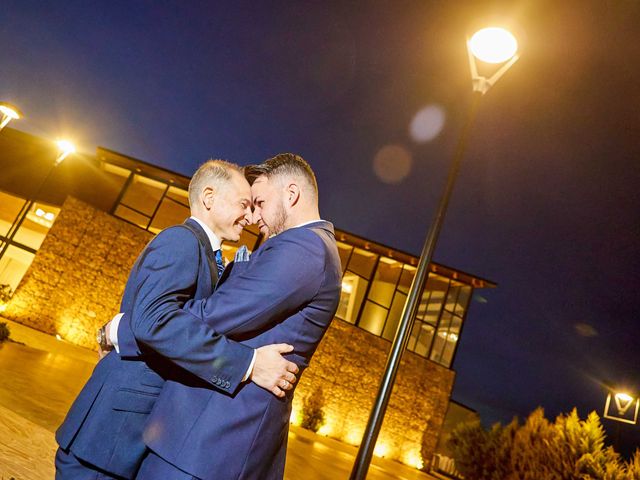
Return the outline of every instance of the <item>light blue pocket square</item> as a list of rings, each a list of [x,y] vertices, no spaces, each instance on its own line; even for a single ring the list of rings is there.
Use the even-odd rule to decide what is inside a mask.
[[[234,262],[236,263],[243,262],[248,262],[250,258],[250,253],[245,245],[241,245],[235,254]]]

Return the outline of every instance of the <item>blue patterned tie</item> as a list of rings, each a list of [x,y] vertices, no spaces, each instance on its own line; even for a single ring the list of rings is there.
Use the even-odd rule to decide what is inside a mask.
[[[220,278],[225,268],[223,261],[223,256],[222,258],[221,250],[216,250],[214,254],[215,258],[215,260],[218,272],[218,278]]]

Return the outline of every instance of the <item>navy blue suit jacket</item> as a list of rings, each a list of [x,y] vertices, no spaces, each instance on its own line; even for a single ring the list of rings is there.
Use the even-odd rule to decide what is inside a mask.
[[[56,440],[62,449],[71,451],[78,457],[106,471],[128,478],[134,477],[146,450],[142,437],[143,427],[166,379],[174,377],[184,378],[186,374],[153,351],[144,349],[136,359],[122,359],[113,351],[101,360],[71,407],[64,421],[56,433]],[[139,308],[144,308],[154,313],[156,321],[160,324],[168,320],[163,312],[169,312],[189,299],[207,297],[212,293],[217,277],[211,245],[204,231],[194,220],[187,220],[185,224],[168,228],[157,235],[144,249],[133,266],[123,295],[121,310],[130,314]],[[211,387],[229,393],[239,385],[252,359],[252,348],[227,340],[201,322],[179,333],[175,340],[174,356],[186,355],[180,348],[188,343],[184,339],[192,335],[197,336],[205,346],[198,355],[192,355],[191,370],[201,377],[221,379],[221,383],[209,383]]]
[[[192,323],[203,323],[249,347],[255,348],[274,343],[288,343],[294,346],[294,352],[286,356],[298,365],[302,373],[327,329],[337,309],[341,287],[341,267],[332,225],[327,222],[319,221],[301,227],[289,229],[265,242],[251,257],[250,261],[234,264],[230,274],[216,289],[215,294],[204,300],[186,302],[185,309],[172,313],[172,321],[160,324],[143,312],[122,319],[119,335],[126,330],[122,323],[128,324],[133,335],[144,345],[154,349],[158,339],[160,349],[166,349],[170,339],[178,337],[191,345],[180,348],[194,355],[197,369],[199,354],[205,343],[197,336],[186,338],[181,332],[193,329]],[[233,395],[222,395],[204,383],[185,377],[166,381],[145,429],[145,441],[152,450],[169,462],[202,479],[256,479],[283,478],[288,428],[293,392],[280,399],[250,382],[241,385]],[[187,371],[197,372],[189,366],[191,359],[186,356],[176,361]],[[136,347],[127,342],[132,349],[129,353],[135,354]]]

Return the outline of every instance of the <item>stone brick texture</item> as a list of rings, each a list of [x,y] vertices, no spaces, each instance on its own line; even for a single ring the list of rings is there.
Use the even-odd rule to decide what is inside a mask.
[[[96,330],[119,312],[120,301],[129,272],[141,250],[152,239],[152,234],[93,207],[72,197],[68,197],[27,272],[7,306],[4,316],[15,321],[53,335],[59,334],[64,340],[97,351],[95,335]]]
[[[7,318],[50,334],[58,334],[65,340],[96,351],[95,331],[118,311],[128,274],[139,253],[152,238],[152,234],[108,214],[72,197],[68,197],[33,262],[4,313]],[[303,399],[321,386],[325,402],[323,409],[326,419],[325,434],[352,444],[359,444],[371,410],[390,347],[389,342],[339,319],[335,318],[295,391],[294,410],[301,411]],[[454,381],[454,372],[411,352],[405,351],[379,438],[386,457],[409,463],[422,453],[426,465],[435,451]]]
[[[302,411],[302,399],[314,392],[320,385],[325,400],[326,434],[352,444],[359,444],[375,399],[391,343],[379,337],[336,318],[331,325],[300,382],[294,398],[294,410]],[[433,456],[444,420],[455,376],[453,371],[408,351],[403,356],[377,444],[383,445],[385,457],[411,464],[413,459],[422,457],[425,466]]]

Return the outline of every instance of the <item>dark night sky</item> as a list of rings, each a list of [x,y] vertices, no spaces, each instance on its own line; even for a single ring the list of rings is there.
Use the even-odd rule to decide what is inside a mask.
[[[249,2],[74,1],[54,2],[3,0],[0,15],[0,99],[20,105],[27,118],[11,126],[43,136],[69,135],[91,154],[99,145],[190,175],[201,161],[213,156],[244,164],[258,162],[282,150],[299,152],[316,169],[321,189],[321,213],[340,228],[418,254],[433,215],[471,94],[464,39],[486,20],[502,19],[520,38],[522,58],[484,98],[434,260],[498,282],[498,289],[479,291],[472,305],[454,366],[457,373],[454,398],[478,410],[485,422],[506,421],[542,405],[550,417],[577,406],[582,417],[594,409],[602,413],[606,384],[640,386],[637,322],[640,280],[640,167],[640,3],[634,0],[489,2],[485,1]],[[411,159],[409,175],[395,183],[383,182],[373,169],[377,153],[387,145],[401,146]],[[436,139],[422,143],[412,140],[409,127],[416,113],[428,105],[444,111],[445,124]],[[640,442],[640,426],[621,426],[627,449]],[[392,157],[393,172],[400,170],[400,157]]]

